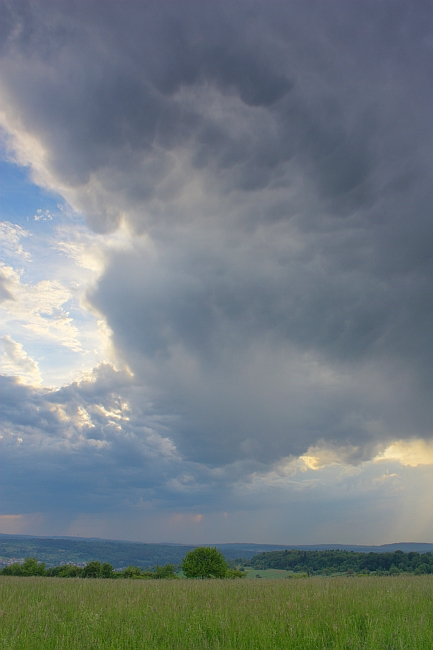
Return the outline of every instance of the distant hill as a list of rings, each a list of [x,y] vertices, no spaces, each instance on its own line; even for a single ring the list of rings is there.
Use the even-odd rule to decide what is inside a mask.
[[[257,553],[288,549],[307,550],[343,550],[368,553],[371,552],[379,553],[392,552],[399,550],[406,552],[418,552],[420,553],[433,552],[433,543],[409,542],[402,542],[375,546],[357,545],[331,544],[301,545],[279,545],[238,543],[224,544],[213,544],[225,554],[227,553],[227,557],[242,557],[249,558],[251,553],[255,554]]]
[[[188,545],[161,543],[152,544],[119,540],[107,540],[96,538],[58,537],[46,537],[0,534],[0,558],[15,558],[34,557],[50,566],[68,562],[79,563],[94,560],[111,563],[115,568],[119,568],[133,565],[145,568],[169,563],[178,564],[188,551],[201,545]],[[406,553],[412,551],[422,553],[433,552],[433,544],[411,542],[371,546],[332,544],[304,545],[280,545],[243,543],[209,544],[220,549],[227,559],[243,558],[248,560],[259,553],[289,549],[308,550],[344,550],[368,553],[372,552],[381,553],[401,550]]]
[[[433,573],[433,555],[430,551],[426,553],[414,552],[405,552],[399,549],[388,552],[363,552],[351,550],[335,549],[308,550],[302,549],[287,549],[283,550],[259,553],[247,562],[256,570],[279,570],[310,575],[366,574],[387,575],[396,575],[400,573],[409,573],[417,575]]]
[[[77,564],[94,560],[111,563],[116,569],[133,565],[143,568],[152,567],[157,564],[162,565],[169,563],[178,564],[189,550],[193,550],[194,546],[164,544],[151,544],[95,539],[58,537],[54,538],[42,537],[0,535],[0,558],[14,558],[35,557],[49,566],[53,566],[69,562]]]

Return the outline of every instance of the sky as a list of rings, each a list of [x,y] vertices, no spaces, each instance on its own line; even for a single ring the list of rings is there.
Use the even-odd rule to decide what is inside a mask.
[[[149,542],[209,543],[248,542],[283,544],[349,543],[368,544],[433,540],[433,299],[433,131],[432,127],[433,11],[426,0],[163,0],[0,0],[0,533],[93,536]]]

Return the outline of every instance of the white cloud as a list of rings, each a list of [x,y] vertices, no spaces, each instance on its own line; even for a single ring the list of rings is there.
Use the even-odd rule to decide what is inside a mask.
[[[419,465],[433,465],[433,442],[419,439],[413,440],[397,440],[387,447],[381,454],[376,457],[376,461],[382,461],[397,460],[403,465],[416,467]]]
[[[2,243],[2,247],[5,252],[21,257],[27,261],[31,261],[31,256],[29,252],[25,250],[20,242],[22,238],[31,237],[31,233],[20,226],[6,221],[7,222],[0,222],[0,238]]]
[[[22,383],[33,385],[40,385],[42,380],[37,362],[27,355],[23,347],[23,345],[13,340],[10,336],[7,335],[0,338],[0,344],[3,350],[1,369],[4,374],[17,376]]]
[[[34,284],[24,282],[17,272],[10,271],[9,276],[14,300],[3,304],[2,309],[4,313],[3,321],[7,324],[20,322],[24,328],[30,331],[41,340],[46,340],[58,343],[76,352],[81,351],[82,347],[79,338],[79,332],[65,306],[72,298],[72,292],[56,280],[43,280]]]
[[[50,221],[54,218],[53,217],[49,210],[46,210],[38,209],[33,217],[34,221]]]
[[[58,385],[69,381],[76,375],[92,368],[95,364],[108,358],[115,359],[108,328],[102,315],[95,312],[86,299],[86,292],[101,272],[108,246],[125,246],[125,236],[115,234],[101,241],[97,236],[85,230],[77,217],[72,215],[75,221],[74,225],[60,223],[53,228],[46,228],[43,224],[29,225],[34,229],[31,233],[30,248],[33,263],[28,256],[19,256],[20,264],[9,254],[10,264],[0,261],[0,330],[21,342],[30,354],[38,359],[40,371],[45,382],[51,385]],[[9,249],[16,250],[23,230],[12,226],[5,229]],[[70,210],[63,210],[63,219],[71,218]]]
[[[55,237],[52,242],[53,249],[59,251],[75,262],[78,266],[94,273],[93,277],[89,275],[86,279],[88,284],[97,279],[103,271],[108,257],[114,251],[130,250],[132,244],[131,233],[125,228],[120,228],[114,233],[107,235],[96,235],[83,226],[76,225],[72,226],[65,224],[56,229]]]

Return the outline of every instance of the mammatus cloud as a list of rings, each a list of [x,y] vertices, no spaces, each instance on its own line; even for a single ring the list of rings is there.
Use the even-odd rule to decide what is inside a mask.
[[[227,2],[104,3],[39,2],[3,3],[0,85],[0,117],[10,155],[31,169],[34,181],[62,195],[95,232],[119,241],[100,250],[83,231],[59,237],[56,250],[94,273],[86,289],[85,304],[106,324],[119,368],[128,368],[134,379],[124,390],[147,403],[167,428],[165,438],[176,452],[163,482],[154,477],[153,497],[169,502],[171,488],[187,503],[221,503],[235,485],[269,485],[268,504],[291,471],[317,482],[318,475],[339,477],[363,467],[374,473],[381,462],[398,463],[427,453],[432,437],[432,239],[431,91],[425,80],[431,75],[432,14],[423,3],[364,2],[362,8],[342,1]],[[51,333],[62,345],[78,351],[80,335],[65,309],[70,290],[53,278],[35,283],[36,297],[4,302],[9,310],[25,308],[34,335]],[[99,406],[88,407],[84,392],[77,392],[77,411],[66,410],[66,421],[94,422]],[[85,447],[106,455],[114,442],[103,437]],[[116,439],[117,459],[129,441],[125,420]],[[19,232],[9,223],[8,243],[20,255]],[[109,385],[94,381],[107,391],[105,410],[113,415]],[[378,477],[387,486],[399,472],[391,471]],[[6,299],[13,295],[9,284],[0,285]],[[421,441],[415,455],[412,440]]]

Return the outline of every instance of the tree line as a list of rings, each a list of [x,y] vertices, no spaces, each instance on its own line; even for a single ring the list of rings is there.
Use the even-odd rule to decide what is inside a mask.
[[[102,563],[98,561],[91,561],[83,567],[67,564],[47,568],[45,563],[38,562],[36,558],[26,558],[23,564],[14,563],[0,570],[0,575],[24,577],[36,576],[45,577],[75,578],[112,579],[139,579],[143,580],[166,579],[179,579],[179,568],[185,578],[243,578],[245,573],[234,568],[230,568],[222,553],[214,547],[199,547],[187,553],[183,559],[180,568],[173,564],[167,564],[163,566],[156,565],[152,570],[143,570],[136,566],[131,566],[116,572],[110,563]]]
[[[433,573],[433,556],[431,552],[423,553],[413,552],[405,553],[399,550],[393,552],[379,553],[371,552],[367,553],[361,552],[337,550],[307,551],[293,549],[289,550],[265,552],[255,555],[248,563],[253,569],[281,569],[295,572],[303,572],[312,575],[327,575],[335,573],[374,573],[378,575],[385,574],[411,573],[420,574]]]
[[[70,564],[49,567],[35,558],[26,558],[23,564],[15,563],[0,570],[0,575],[11,576],[36,576],[70,578],[128,579],[142,580],[191,578],[242,578],[246,576],[243,566],[237,568],[235,564],[250,566],[254,569],[281,569],[295,573],[311,575],[357,574],[394,575],[401,573],[427,574],[433,572],[433,554],[429,552],[425,553],[396,551],[387,553],[368,553],[338,550],[307,551],[295,549],[260,553],[254,556],[251,561],[241,560],[227,562],[223,554],[214,547],[199,547],[186,554],[179,566],[171,563],[161,566],[157,565],[150,570],[131,565],[121,570],[115,570],[110,563],[93,560],[83,567]]]

